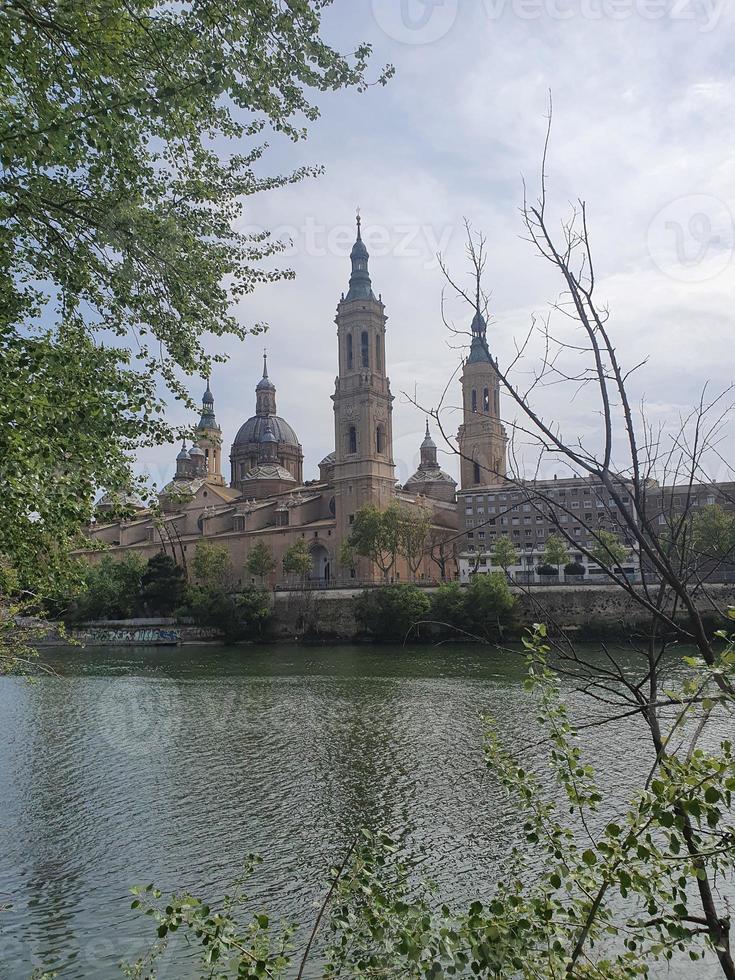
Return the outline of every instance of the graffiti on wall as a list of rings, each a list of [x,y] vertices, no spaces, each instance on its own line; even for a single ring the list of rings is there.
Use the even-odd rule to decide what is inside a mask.
[[[155,627],[140,627],[136,628],[94,628],[85,632],[83,638],[86,642],[102,644],[119,645],[130,644],[163,645],[175,645],[181,642],[181,635],[178,629]]]

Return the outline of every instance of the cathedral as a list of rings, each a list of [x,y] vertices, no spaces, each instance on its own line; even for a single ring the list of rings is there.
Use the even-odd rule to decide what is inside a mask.
[[[259,541],[266,544],[276,563],[270,585],[284,580],[281,563],[284,553],[300,537],[306,542],[312,561],[310,580],[318,585],[380,582],[384,576],[370,560],[359,557],[347,566],[341,562],[341,544],[348,539],[357,511],[370,504],[383,510],[393,502],[426,515],[431,523],[424,557],[414,574],[399,560],[390,572],[393,581],[457,578],[457,509],[455,480],[441,469],[427,421],[418,470],[401,486],[395,479],[392,430],[393,402],[387,368],[385,305],[372,289],[368,251],[362,239],[358,215],[348,288],[337,304],[337,374],[332,398],[334,414],[334,450],[320,462],[318,480],[303,481],[303,450],[294,427],[277,412],[277,389],[264,354],[262,376],[255,386],[254,414],[238,429],[230,448],[228,481],[222,463],[223,434],[216,420],[214,397],[208,381],[203,397],[201,414],[190,449],[184,443],[177,455],[174,477],[159,493],[161,517],[139,506],[131,520],[105,520],[113,502],[106,496],[99,502],[91,536],[113,549],[136,549],[147,558],[163,548],[185,562],[203,537],[226,547],[241,585],[252,582],[246,567],[248,553]],[[499,419],[499,386],[487,346],[485,321],[478,310],[472,323],[472,344],[462,372],[463,421],[458,434],[463,490],[503,479],[507,438]]]

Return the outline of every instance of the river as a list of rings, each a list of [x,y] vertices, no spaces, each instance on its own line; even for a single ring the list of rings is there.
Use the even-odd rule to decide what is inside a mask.
[[[119,979],[119,961],[136,959],[152,936],[151,922],[130,911],[130,886],[144,882],[216,899],[238,875],[245,855],[257,851],[264,860],[249,890],[259,910],[311,922],[325,889],[328,866],[341,858],[359,826],[382,827],[398,837],[417,870],[437,880],[445,897],[455,901],[488,896],[505,854],[519,837],[515,808],[482,763],[482,713],[492,714],[508,742],[531,764],[538,759],[532,706],[522,684],[524,669],[521,656],[486,648],[242,647],[195,646],[180,648],[122,648],[46,651],[42,657],[57,673],[37,680],[0,679],[0,904],[12,902],[12,908],[0,913],[0,978],[27,980],[35,967],[58,971],[59,978]],[[626,800],[652,759],[637,722],[623,726],[592,728],[586,736],[591,760],[601,768],[607,790]],[[160,977],[183,980],[197,976],[189,957],[164,961]],[[589,710],[589,704],[567,691],[576,710]],[[696,977],[718,976],[699,965]]]

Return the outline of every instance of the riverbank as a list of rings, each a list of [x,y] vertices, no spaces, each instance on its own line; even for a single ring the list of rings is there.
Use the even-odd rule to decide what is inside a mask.
[[[613,585],[553,586],[534,585],[522,588],[510,586],[517,601],[517,622],[511,634],[517,635],[537,621],[545,622],[552,631],[572,632],[581,639],[627,638],[645,628],[650,619],[645,607],[632,596]],[[353,643],[366,640],[366,636],[355,617],[355,598],[361,594],[361,589],[331,589],[327,590],[277,590],[272,593],[272,612],[265,633],[257,642],[268,642]],[[165,645],[182,645],[217,641],[221,636],[216,629],[198,627],[169,618],[97,621],[69,631],[66,639],[53,629],[39,645],[77,644],[103,646]],[[728,605],[735,605],[735,584],[709,585],[706,595],[700,595],[696,600],[699,611],[717,628],[718,614],[725,615]],[[644,598],[644,586],[635,586],[636,591]],[[424,628],[423,639],[431,639],[431,632]],[[424,590],[431,595],[437,589],[429,587]],[[416,639],[422,639],[420,627]]]

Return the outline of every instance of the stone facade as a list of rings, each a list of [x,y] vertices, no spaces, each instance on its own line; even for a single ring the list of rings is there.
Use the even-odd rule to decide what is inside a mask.
[[[268,585],[283,580],[282,559],[287,549],[300,538],[306,541],[312,560],[311,581],[317,585],[378,581],[382,573],[370,562],[362,558],[355,569],[340,565],[341,546],[348,536],[356,512],[368,503],[383,510],[394,501],[429,514],[432,542],[456,536],[457,515],[452,482],[426,480],[416,487],[396,486],[393,456],[392,422],[393,402],[387,370],[385,305],[374,295],[368,267],[368,252],[361,238],[359,218],[348,291],[339,301],[336,318],[338,371],[334,389],[335,451],[319,464],[320,479],[303,482],[303,450],[293,427],[277,412],[275,383],[269,377],[267,359],[255,390],[255,413],[239,428],[230,449],[230,483],[228,487],[221,469],[222,434],[215,415],[213,394],[208,382],[192,448],[182,447],[176,459],[176,474],[160,493],[161,517],[136,504],[130,506],[128,520],[112,520],[116,501],[103,497],[90,536],[109,545],[109,554],[134,549],[147,558],[164,548],[186,567],[201,539],[213,540],[228,550],[240,586],[252,583],[246,568],[247,556],[256,543],[265,542],[277,565]],[[428,551],[415,577],[424,581],[440,577]],[[405,563],[399,560],[392,572],[393,580],[404,581],[412,577]],[[456,563],[450,562],[444,573],[449,579],[457,577]]]

